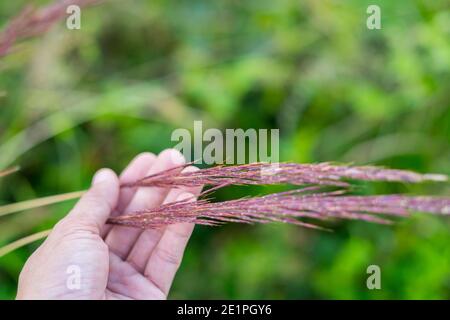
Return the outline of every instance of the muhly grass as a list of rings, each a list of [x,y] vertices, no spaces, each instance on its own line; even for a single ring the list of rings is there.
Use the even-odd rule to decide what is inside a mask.
[[[76,199],[82,196],[86,191],[75,191],[77,192],[72,192],[44,197],[23,201],[13,203],[5,205],[0,206],[0,217],[3,216],[18,212],[46,206],[66,201]]]
[[[1,170],[0,173],[0,178],[14,173],[20,170],[20,167],[16,166],[17,167],[8,168],[10,169]]]
[[[410,211],[420,211],[439,214],[449,214],[449,198],[427,197],[410,197],[402,195],[362,196],[345,195],[345,190],[326,192],[316,187],[308,187],[294,191],[213,203],[206,199],[194,201],[181,201],[109,219],[110,223],[120,224],[146,228],[181,222],[190,222],[209,225],[215,225],[230,222],[254,223],[283,222],[315,227],[315,225],[300,221],[301,217],[321,220],[336,219],[355,219],[381,223],[390,222],[381,215],[400,216],[407,216]],[[420,174],[412,171],[389,169],[371,166],[336,165],[329,163],[308,164],[286,163],[268,164],[263,162],[244,165],[230,166],[218,166],[193,172],[180,172],[179,168],[164,171],[121,187],[139,187],[152,186],[161,187],[200,186],[207,185],[211,187],[207,193],[219,188],[231,185],[264,185],[279,184],[321,186],[332,186],[344,189],[350,186],[349,180],[380,181],[391,181],[407,183],[417,183],[425,181],[446,181],[448,176],[436,174]],[[73,4],[83,7],[101,2],[101,0],[60,0],[39,9],[29,5],[17,16],[11,20],[0,34],[0,57],[9,54],[17,41],[45,33],[58,21],[67,17],[66,8]],[[3,215],[78,197],[84,192],[77,192],[68,194],[33,200],[1,207]],[[0,172],[0,178],[18,170],[14,168]]]
[[[0,248],[0,257],[1,257],[17,249],[29,244],[46,237],[50,234],[51,230],[50,228],[49,230],[45,230],[40,232],[35,233],[15,241],[8,244]]]
[[[13,213],[49,205],[77,198],[81,196],[86,191],[78,191],[80,192],[75,192],[52,196],[34,199],[26,201],[18,202],[6,205],[0,206],[0,216],[4,216]],[[0,248],[0,257],[1,257],[19,248],[44,238],[50,235],[51,229],[38,232],[27,236],[10,243]],[[10,175],[20,170],[20,167],[16,166],[5,170],[0,170],[0,178]]]
[[[217,166],[197,171],[181,172],[188,164],[160,172],[131,183],[123,184],[121,188],[138,187],[163,187],[170,188],[208,185],[211,188],[203,192],[199,200],[187,199],[110,218],[106,223],[139,228],[157,228],[176,223],[192,223],[210,226],[216,226],[231,222],[251,224],[258,223],[280,222],[318,229],[326,229],[316,224],[318,221],[341,220],[359,220],[383,224],[391,224],[390,217],[408,217],[411,213],[416,211],[434,214],[450,215],[450,198],[446,197],[387,195],[356,196],[346,194],[351,184],[345,180],[394,181],[408,183],[416,183],[426,181],[446,181],[448,176],[437,174],[420,174],[412,171],[389,169],[370,166],[354,166],[336,165],[327,163],[311,164],[281,163],[271,164],[255,163],[246,165],[226,166]],[[308,185],[295,190],[254,197],[250,197],[220,202],[212,202],[205,197],[216,189],[231,185],[265,185],[268,184]],[[0,216],[80,197],[86,191],[80,191],[0,206]],[[20,247],[45,237],[50,233],[49,229],[18,240],[0,249],[0,257]],[[16,172],[18,167],[0,171],[0,178]],[[328,191],[323,189],[329,185],[338,190]]]
[[[178,167],[151,175],[132,183],[124,184],[123,187],[148,186],[168,187],[179,186],[189,187],[207,185],[214,186],[239,185],[261,185],[280,184],[303,185],[322,185],[348,187],[349,183],[343,180],[388,181],[393,182],[416,183],[427,181],[446,181],[448,176],[439,174],[422,174],[406,170],[387,169],[382,167],[368,166],[339,165],[328,163],[307,164],[289,163],[254,163],[245,165],[223,166],[217,166],[193,172],[179,172],[180,167]],[[185,167],[191,164],[180,166]]]
[[[392,223],[384,216],[407,217],[412,211],[446,215],[450,215],[450,198],[438,197],[391,195],[361,196],[345,195],[345,190],[340,190],[329,192],[322,191],[317,187],[305,187],[307,188],[261,196],[214,203],[204,199],[194,201],[188,199],[167,204],[158,207],[110,218],[107,223],[143,228],[155,228],[176,223],[191,223],[214,226],[229,222],[246,223],[252,224],[257,223],[280,222],[313,228],[322,228],[315,224],[303,221],[304,218],[316,220],[331,220],[342,219],[361,220],[369,222],[385,224]]]
[[[328,163],[308,164],[286,163],[268,164],[264,162],[244,165],[228,166],[218,166],[193,172],[179,172],[183,166],[151,175],[132,183],[125,184],[121,187],[153,186],[158,187],[188,187],[208,185],[213,187],[206,192],[230,185],[264,185],[277,184],[308,185],[312,186],[292,191],[271,194],[263,196],[219,202],[211,202],[206,199],[194,201],[189,199],[108,219],[108,223],[143,228],[154,228],[170,224],[186,222],[214,226],[228,222],[255,223],[282,222],[320,229],[317,225],[300,220],[305,218],[317,220],[352,219],[384,224],[392,222],[384,216],[406,217],[413,211],[450,215],[450,198],[436,197],[394,195],[360,196],[346,195],[346,188],[351,185],[345,180],[382,181],[392,181],[408,183],[416,183],[426,181],[446,181],[448,176],[437,174],[420,174],[412,171],[389,169],[371,166],[358,166],[336,165]],[[322,190],[323,185],[343,188],[337,191],[327,192]]]
[[[81,7],[95,4],[101,2],[101,0],[60,0],[41,8],[36,8],[31,5],[26,6],[17,16],[12,19],[0,34],[0,57],[5,56],[10,53],[13,46],[17,41],[40,35],[46,32],[57,22],[67,17],[66,10],[69,5],[77,5]]]

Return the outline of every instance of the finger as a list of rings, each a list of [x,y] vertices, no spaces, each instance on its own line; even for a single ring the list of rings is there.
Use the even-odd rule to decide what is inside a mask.
[[[73,209],[58,225],[63,225],[67,227],[78,231],[83,230],[99,234],[107,219],[115,208],[118,202],[120,185],[117,175],[111,169],[101,169],[94,176],[91,188],[86,192]]]
[[[113,252],[123,259],[127,257],[132,247],[142,230],[134,228],[119,226],[114,226],[109,233],[105,241]],[[149,187],[141,187],[136,192],[132,200],[124,211],[126,213],[134,212],[148,208],[152,208],[161,204],[169,191],[167,188]],[[161,152],[148,172],[147,175],[154,174],[180,165],[184,163],[184,159],[180,152],[172,149]]]
[[[156,158],[154,154],[148,152],[142,153],[136,156],[125,169],[124,169],[119,178],[120,184],[131,183],[136,181],[145,177]],[[121,213],[129,204],[135,193],[137,188],[126,187],[128,188],[121,188],[119,196],[118,204],[111,216],[115,216]],[[102,230],[102,237],[104,238],[111,229],[113,227],[110,225],[105,225]]]
[[[149,171],[156,159],[156,156],[152,153],[147,152],[136,156],[122,173],[119,179],[121,184],[125,184],[134,182],[145,177]],[[117,212],[121,212],[126,209],[129,204],[137,191],[137,187],[129,187],[121,189],[119,200],[119,203],[117,207]]]
[[[156,231],[153,229],[146,230],[142,232],[133,247],[130,253],[127,258],[127,261],[135,267],[138,271],[142,273],[145,271],[145,267],[155,246],[156,246],[160,239],[163,233],[165,228],[162,228]],[[178,197],[184,193],[189,193],[198,196],[201,191],[202,187],[181,187],[179,188],[175,188],[170,190],[168,194],[163,203],[170,203],[176,201]],[[193,166],[191,166],[186,168],[181,172],[190,172],[200,170]]]
[[[152,282],[167,296],[175,275],[181,263],[185,248],[194,228],[194,224],[182,223],[167,226],[163,235],[151,254],[151,255],[145,269],[144,275]],[[184,193],[179,196],[177,200],[192,198],[193,195],[188,193]]]

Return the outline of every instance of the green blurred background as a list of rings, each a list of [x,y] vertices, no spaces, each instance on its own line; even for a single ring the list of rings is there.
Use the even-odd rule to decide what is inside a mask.
[[[20,44],[14,54],[0,60],[0,169],[16,164],[22,167],[21,172],[0,180],[0,204],[78,190],[88,187],[92,173],[104,166],[120,171],[137,153],[147,151],[158,152],[175,144],[169,140],[175,128],[192,128],[194,120],[203,120],[206,127],[227,128],[280,128],[280,160],[303,162],[333,161],[383,165],[392,167],[450,174],[450,1],[433,0],[376,1],[258,0],[235,1],[163,0],[106,1],[102,5],[82,10],[82,30],[66,30],[64,20],[44,36]],[[376,299],[450,299],[450,220],[418,214],[391,227],[358,222],[335,223],[331,233],[278,224],[262,226],[229,225],[218,228],[197,227],[169,298]],[[49,228],[73,206],[74,201],[0,218],[0,246],[31,233]],[[37,243],[0,258],[0,298],[9,299],[15,296],[18,275],[26,259],[36,247]],[[449,184],[415,185],[371,183],[360,185],[359,193],[403,192],[413,194],[450,195]],[[49,1],[0,1],[0,26],[28,3],[43,5]],[[382,290],[366,289],[366,267],[372,264],[380,265],[382,273]],[[368,4],[378,4],[382,11],[382,30],[367,30],[366,25]],[[274,190],[246,187],[223,190],[217,194],[217,201]]]

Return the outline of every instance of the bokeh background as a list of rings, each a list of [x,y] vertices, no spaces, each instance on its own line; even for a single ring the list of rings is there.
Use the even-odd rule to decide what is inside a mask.
[[[63,20],[43,36],[20,44],[14,53],[0,60],[0,170],[18,163],[23,168],[20,172],[0,180],[0,204],[4,204],[87,188],[94,171],[105,166],[119,171],[138,153],[146,151],[158,152],[175,144],[169,138],[175,128],[192,128],[194,120],[203,120],[206,127],[225,128],[280,128],[280,160],[303,162],[333,161],[383,165],[426,172],[450,173],[450,2],[442,0],[364,1],[270,0],[222,1],[190,0],[107,0],[99,6],[83,9],[81,30],[67,30]],[[394,226],[381,226],[358,222],[333,223],[331,233],[284,225],[249,226],[229,225],[218,228],[197,227],[169,298],[332,299],[450,299],[450,220],[416,213],[411,219],[400,221]],[[0,246],[27,235],[49,228],[73,206],[74,200],[0,218]],[[0,258],[0,299],[14,298],[20,268],[39,243],[35,243]],[[428,184],[409,186],[401,184],[366,183],[359,186],[358,193],[403,192],[413,194],[450,195],[449,184]],[[48,1],[0,1],[0,26],[28,4],[46,5]],[[366,267],[372,264],[380,265],[382,273],[382,289],[371,291],[366,288]],[[382,10],[382,30],[367,30],[366,25],[368,4],[378,4]],[[222,190],[215,199],[221,200],[275,190],[244,187]]]

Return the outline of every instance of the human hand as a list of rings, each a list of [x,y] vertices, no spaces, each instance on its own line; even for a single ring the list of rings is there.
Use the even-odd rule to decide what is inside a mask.
[[[201,188],[183,188],[171,189],[151,187],[131,188],[120,189],[120,184],[132,182],[151,174],[178,166],[184,163],[184,158],[178,151],[170,149],[164,151],[157,156],[149,153],[141,154],[134,159],[118,178],[114,172],[108,169],[102,169],[94,176],[91,188],[79,201],[70,213],[56,225],[49,236],[27,261],[19,277],[17,299],[165,299],[181,261],[185,247],[195,225],[189,224],[177,224],[158,229],[143,230],[127,227],[105,225],[108,216],[141,210],[200,194]],[[191,166],[183,170],[199,170]]]

